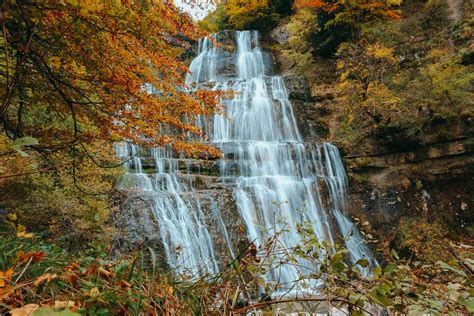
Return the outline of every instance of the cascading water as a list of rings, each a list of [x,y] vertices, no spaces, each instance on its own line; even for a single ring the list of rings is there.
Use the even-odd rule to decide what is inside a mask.
[[[285,230],[278,239],[282,252],[295,246],[302,240],[297,231],[297,225],[306,222],[311,223],[317,238],[333,242],[335,233],[346,236],[346,244],[352,261],[372,257],[360,234],[349,219],[342,212],[345,204],[347,180],[337,148],[330,144],[304,144],[298,131],[292,107],[284,81],[281,76],[272,76],[271,58],[259,47],[257,31],[244,31],[235,33],[236,51],[230,52],[215,44],[219,42],[219,35],[201,40],[199,44],[199,53],[190,66],[191,73],[186,77],[186,83],[191,87],[203,87],[237,92],[231,100],[222,100],[225,105],[225,114],[213,116],[210,122],[204,119],[199,122],[213,144],[223,150],[224,158],[219,161],[220,181],[232,184],[232,195],[245,226],[248,239],[261,247],[270,235]],[[165,149],[155,149],[152,153],[156,166],[154,175],[142,173],[141,161],[144,157],[136,146],[123,144],[116,149],[121,157],[136,156],[127,163],[128,175],[138,189],[149,193],[154,199],[153,211],[160,225],[160,231],[168,264],[178,272],[189,271],[197,275],[217,272],[219,259],[214,251],[212,238],[199,202],[200,197],[189,180],[190,169],[178,166],[187,162]],[[283,288],[289,287],[306,272],[292,264],[283,264],[268,272],[267,279],[279,283]],[[212,214],[217,218],[222,236],[228,244],[230,253],[235,253],[227,234],[227,229],[220,212],[221,205],[214,200]],[[326,183],[331,207],[325,207],[319,187],[322,182]],[[313,288],[318,285],[318,280],[314,280]]]

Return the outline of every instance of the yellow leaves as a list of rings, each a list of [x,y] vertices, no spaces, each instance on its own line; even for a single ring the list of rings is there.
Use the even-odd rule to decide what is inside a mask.
[[[166,294],[171,295],[175,292],[174,291],[173,286],[168,284],[169,285],[164,285],[164,290]]]
[[[55,301],[54,303],[54,307],[57,308],[72,308],[76,307],[76,302],[72,301]]]
[[[371,121],[371,127],[376,128],[379,124],[385,120],[389,120],[392,116],[401,111],[402,105],[402,99],[398,97],[396,93],[388,87],[386,83],[391,77],[389,71],[395,67],[397,60],[394,54],[394,50],[379,43],[370,43],[366,40],[362,40],[358,42],[342,46],[338,49],[338,58],[337,69],[339,72],[339,82],[338,86],[339,94],[337,98],[348,115],[347,120],[347,124],[353,124],[367,119]]]
[[[95,298],[99,297],[100,293],[99,289],[97,287],[93,287],[89,292],[88,294],[90,297],[95,299]]]
[[[34,233],[28,233],[25,225],[17,223],[18,219],[16,213],[10,213],[8,214],[7,215],[7,221],[6,222],[12,226],[16,231],[16,236],[20,238],[30,238],[34,237]]]
[[[85,66],[78,64],[74,59],[70,64],[69,66],[71,71],[78,76],[82,76],[82,75],[86,74],[86,70]]]
[[[441,47],[443,48],[439,48],[431,49],[427,54],[427,59],[433,62],[437,62],[442,61],[449,59],[450,53],[451,55],[451,50],[447,47]]]
[[[63,5],[67,4],[71,5],[79,9],[81,15],[86,15],[90,13],[98,12],[104,9],[104,5],[101,1],[91,0],[62,0]]]
[[[346,81],[349,76],[350,72],[351,71],[342,71],[339,78],[342,82]]]
[[[238,29],[243,29],[251,27],[253,23],[257,22],[257,18],[264,18],[269,5],[269,0],[229,0],[226,5],[226,14],[229,20],[230,25]]]
[[[352,123],[354,119],[353,115],[348,115],[347,118],[347,123],[350,124]]]
[[[48,58],[48,64],[54,68],[60,68],[62,64],[60,58],[55,56],[53,56]]]
[[[113,276],[114,275],[113,272],[107,270],[102,267],[99,267],[98,270],[99,274],[103,275],[104,276],[109,278]]]
[[[339,11],[336,15],[342,17],[345,15],[349,16],[355,12],[359,13],[361,15],[367,15],[367,12],[375,16],[384,16],[395,19],[399,18],[399,13],[391,8],[393,7],[400,6],[403,0],[363,1],[354,1],[338,0],[334,1],[322,0],[296,0],[295,4],[297,8],[310,8],[321,9],[328,12]]]
[[[255,11],[268,6],[268,0],[248,0],[244,1],[240,0],[230,0],[227,2],[228,14],[230,15],[241,14],[247,12]]]
[[[381,59],[387,59],[393,61],[397,60],[394,58],[393,54],[393,48],[389,48],[382,45],[378,43],[374,44],[370,44],[367,48],[367,54],[376,58]]]
[[[6,271],[0,271],[0,288],[5,288],[11,280],[14,272],[12,268],[11,268]]]
[[[111,132],[110,137],[111,135],[111,140],[114,142],[119,142],[123,140],[123,138],[119,134],[115,132]]]
[[[391,6],[399,6],[401,5],[403,1],[401,0],[386,0],[387,4]]]
[[[22,238],[30,238],[34,237],[34,233],[28,233],[26,227],[24,225],[20,224],[18,224],[16,229],[16,233],[17,237]]]

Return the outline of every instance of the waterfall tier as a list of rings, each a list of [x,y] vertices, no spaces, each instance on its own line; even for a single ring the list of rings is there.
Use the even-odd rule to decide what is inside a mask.
[[[343,236],[352,261],[372,257],[360,234],[343,212],[346,196],[347,180],[337,148],[330,144],[310,144],[303,142],[298,130],[293,110],[284,81],[280,76],[273,75],[272,58],[259,45],[257,31],[244,31],[235,33],[235,45],[232,50],[220,43],[219,35],[200,40],[198,55],[191,64],[186,82],[191,88],[202,87],[236,92],[232,98],[224,100],[225,113],[209,118],[203,118],[198,122],[214,145],[223,151],[224,158],[214,161],[186,159],[175,155],[167,149],[144,150],[134,145],[124,144],[117,146],[118,155],[124,158],[133,157],[126,165],[128,172],[123,183],[139,192],[146,193],[151,200],[153,214],[159,226],[159,233],[167,264],[179,273],[187,272],[194,276],[217,273],[224,259],[221,251],[216,251],[216,244],[219,240],[224,241],[229,255],[234,256],[239,247],[236,240],[235,226],[222,214],[229,205],[220,198],[220,194],[227,195],[235,207],[239,220],[244,224],[247,242],[253,242],[258,247],[263,246],[268,237],[278,231],[285,230],[280,237],[280,246],[283,250],[292,248],[302,241],[296,226],[305,222],[310,222],[317,238],[333,243],[336,236]],[[265,279],[278,283],[284,288],[288,288],[312,267],[301,268],[291,264],[284,264],[268,272]],[[310,287],[316,288],[321,284],[319,280],[314,280]]]

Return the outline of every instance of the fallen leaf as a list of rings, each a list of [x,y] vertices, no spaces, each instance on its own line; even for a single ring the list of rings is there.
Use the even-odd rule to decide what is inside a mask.
[[[16,308],[11,310],[10,313],[11,316],[28,316],[32,315],[35,310],[39,308],[39,305],[35,304],[28,304],[20,308]]]
[[[56,308],[60,308],[75,307],[76,305],[77,304],[73,301],[55,301],[54,303],[54,307]]]
[[[2,288],[6,286],[6,282],[4,281],[10,281],[14,272],[12,268],[11,268],[4,272],[2,271],[0,271],[0,288]]]
[[[99,296],[100,292],[98,288],[96,287],[95,287],[91,289],[89,293],[89,296],[93,298],[95,298]]]
[[[113,272],[107,270],[101,267],[99,267],[98,270],[99,273],[107,277],[109,277],[113,276]]]
[[[56,274],[47,273],[40,276],[35,280],[34,284],[35,286],[39,286],[42,282],[46,281],[47,283],[50,282],[58,277],[57,274]]]

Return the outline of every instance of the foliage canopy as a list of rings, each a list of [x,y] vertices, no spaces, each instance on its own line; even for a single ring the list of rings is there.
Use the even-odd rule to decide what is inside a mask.
[[[67,0],[63,1],[2,1],[3,46],[1,72],[2,89],[1,94],[0,118],[3,124],[3,134],[14,140],[28,135],[38,139],[36,149],[51,150],[79,145],[95,139],[107,141],[128,140],[149,145],[171,145],[178,151],[194,154],[206,149],[217,155],[216,150],[198,143],[188,143],[185,139],[188,133],[202,135],[201,131],[191,122],[199,115],[209,115],[219,109],[216,93],[201,91],[186,92],[182,74],[188,70],[176,57],[188,46],[183,37],[195,39],[201,35],[189,18],[181,13],[168,1],[119,1],[105,2]]]

